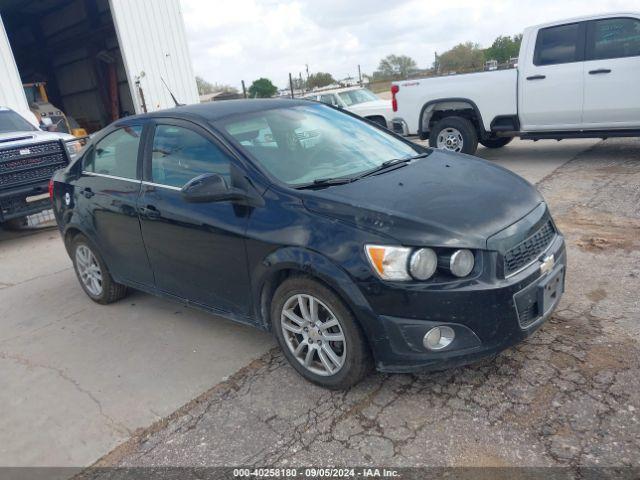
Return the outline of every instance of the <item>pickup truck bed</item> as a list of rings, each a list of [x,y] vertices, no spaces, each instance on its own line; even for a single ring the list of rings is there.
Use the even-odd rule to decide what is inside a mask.
[[[400,88],[396,96],[398,104],[402,106],[402,118],[406,123],[409,134],[415,135],[419,133],[419,119],[425,114],[425,119],[431,115],[433,107],[437,104],[439,110],[455,110],[462,107],[460,100],[473,98],[473,102],[483,114],[484,130],[490,130],[491,119],[499,115],[517,115],[517,79],[518,73],[516,69],[494,71],[464,74],[398,82]],[[424,102],[425,89],[427,89],[432,100]]]

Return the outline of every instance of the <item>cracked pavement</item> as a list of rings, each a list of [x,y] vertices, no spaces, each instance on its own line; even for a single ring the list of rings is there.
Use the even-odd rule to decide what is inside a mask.
[[[471,366],[439,372],[410,375],[373,374],[348,392],[330,392],[303,381],[275,348],[175,412],[140,432],[99,461],[97,466],[338,466],[342,465],[427,466],[640,466],[640,196],[639,139],[601,141],[537,183],[566,238],[569,261],[565,296],[551,319],[534,335],[516,347]]]

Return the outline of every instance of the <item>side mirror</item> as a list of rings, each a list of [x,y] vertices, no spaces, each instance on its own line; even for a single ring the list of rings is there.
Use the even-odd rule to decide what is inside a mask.
[[[203,174],[193,179],[183,186],[181,190],[183,196],[186,201],[192,203],[199,203],[240,200],[244,200],[248,198],[247,194],[242,190],[228,186],[224,178],[218,174]]]

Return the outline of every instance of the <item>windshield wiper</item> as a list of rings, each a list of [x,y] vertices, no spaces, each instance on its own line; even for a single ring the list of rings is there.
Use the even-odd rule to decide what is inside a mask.
[[[384,162],[378,166],[359,175],[355,178],[362,178],[370,176],[379,173],[388,169],[399,165],[406,164],[412,161],[420,158],[424,158],[431,154],[430,152],[426,152],[420,154],[408,157],[398,158],[391,159]]]
[[[319,188],[327,186],[347,184],[357,180],[359,177],[336,177],[334,178],[322,178],[316,179],[309,183],[303,184],[294,188],[298,189],[306,189]]]

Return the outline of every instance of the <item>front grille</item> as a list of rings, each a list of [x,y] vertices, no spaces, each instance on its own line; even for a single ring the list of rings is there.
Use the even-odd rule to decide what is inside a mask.
[[[532,235],[507,251],[504,257],[504,265],[505,275],[509,275],[521,269],[533,261],[549,246],[555,235],[555,229],[549,219],[541,228]]]
[[[25,185],[50,179],[55,171],[67,165],[67,157],[64,153],[62,143],[58,141],[0,150],[0,188],[6,188]]]

